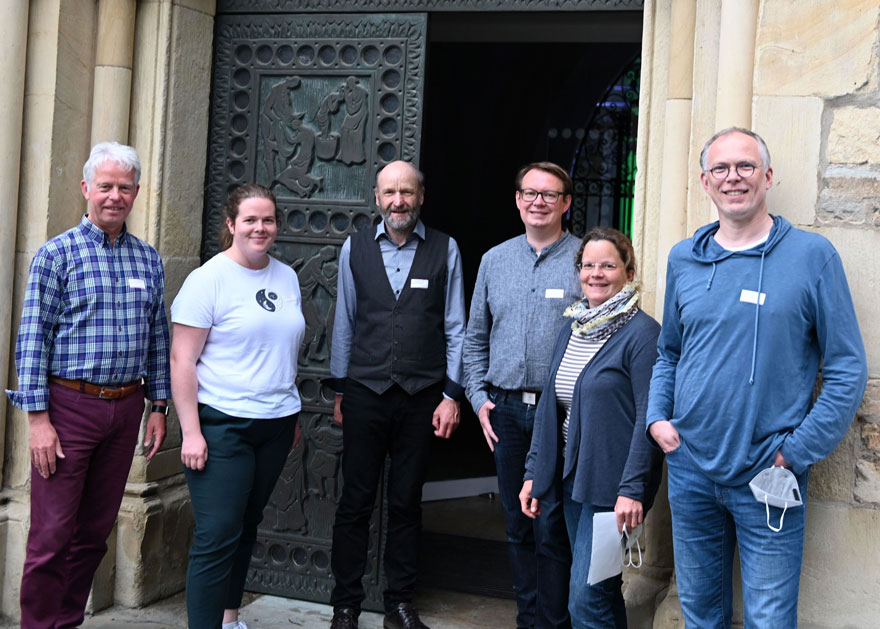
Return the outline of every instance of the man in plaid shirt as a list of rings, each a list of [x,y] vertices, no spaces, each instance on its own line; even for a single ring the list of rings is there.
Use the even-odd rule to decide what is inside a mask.
[[[94,574],[106,550],[106,540],[115,522],[133,456],[147,398],[153,401],[145,432],[146,459],[156,454],[165,436],[166,401],[170,394],[167,323],[164,302],[164,270],[157,251],[128,232],[124,224],[139,190],[140,163],[135,149],[112,142],[95,145],[84,167],[81,187],[89,209],[78,225],[45,243],[32,260],[16,347],[18,391],[6,391],[11,402],[28,413],[30,454],[32,462],[30,527],[20,593],[22,628],[76,627],[81,623]]]

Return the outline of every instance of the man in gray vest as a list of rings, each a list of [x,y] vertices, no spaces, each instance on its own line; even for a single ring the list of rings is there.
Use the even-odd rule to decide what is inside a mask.
[[[409,163],[396,160],[378,173],[375,196],[383,221],[376,228],[357,232],[347,239],[340,252],[336,313],[331,352],[331,373],[337,392],[333,419],[343,426],[343,489],[334,524],[331,567],[336,583],[330,599],[335,611],[330,629],[356,629],[364,592],[362,580],[365,570],[370,519],[386,454],[391,456],[391,468],[388,480],[388,524],[384,564],[388,585],[384,593],[385,629],[426,629],[411,603],[415,584],[421,516],[420,501],[433,436],[449,438],[459,423],[460,399],[463,395],[461,354],[465,327],[464,300],[460,254],[456,242],[447,235],[425,227],[418,217],[424,197],[424,176]]]
[[[549,376],[551,353],[563,322],[562,310],[582,297],[575,260],[581,240],[562,229],[562,218],[571,205],[572,181],[560,166],[549,162],[538,162],[521,167],[515,179],[515,199],[526,233],[493,247],[482,258],[474,291],[464,349],[468,398],[477,414],[487,443],[494,453],[500,494],[505,514],[511,566],[517,594],[517,628],[569,626],[567,609],[570,554],[561,502],[543,502],[542,515],[533,521],[522,514],[518,495],[523,482],[526,458],[530,446],[537,400]]]

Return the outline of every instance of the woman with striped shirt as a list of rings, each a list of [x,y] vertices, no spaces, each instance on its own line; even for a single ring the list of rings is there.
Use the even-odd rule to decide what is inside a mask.
[[[520,496],[523,513],[532,518],[540,515],[540,500],[561,494],[573,555],[570,584],[569,607],[573,627],[627,627],[620,575],[590,586],[587,581],[591,554],[593,515],[598,512],[615,511],[619,529],[634,530],[643,520],[654,499],[661,476],[662,453],[651,446],[645,435],[645,411],[660,325],[639,309],[640,287],[635,281],[635,254],[627,236],[611,228],[594,228],[584,236],[576,261],[585,298],[571,305],[564,314],[574,320],[560,331],[551,363],[551,374],[538,404],[531,448],[527,459],[525,480]]]

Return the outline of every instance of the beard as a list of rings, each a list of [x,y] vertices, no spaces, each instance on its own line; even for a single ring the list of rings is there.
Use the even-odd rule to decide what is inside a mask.
[[[405,206],[408,212],[405,216],[400,217],[392,215],[390,205],[380,209],[380,212],[387,227],[395,231],[406,231],[415,226],[420,216],[420,204],[414,204]]]

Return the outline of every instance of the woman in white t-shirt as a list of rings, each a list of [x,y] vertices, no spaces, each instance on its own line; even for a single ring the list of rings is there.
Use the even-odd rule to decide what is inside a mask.
[[[196,629],[247,629],[237,618],[251,553],[262,513],[294,442],[301,403],[296,385],[297,359],[305,329],[298,278],[292,268],[267,255],[277,236],[278,215],[273,192],[262,186],[249,183],[230,193],[220,242],[225,249],[189,275],[171,307],[173,326],[171,365],[173,397],[182,432],[181,456],[194,510],[195,530],[189,556],[186,593],[190,629]]]

